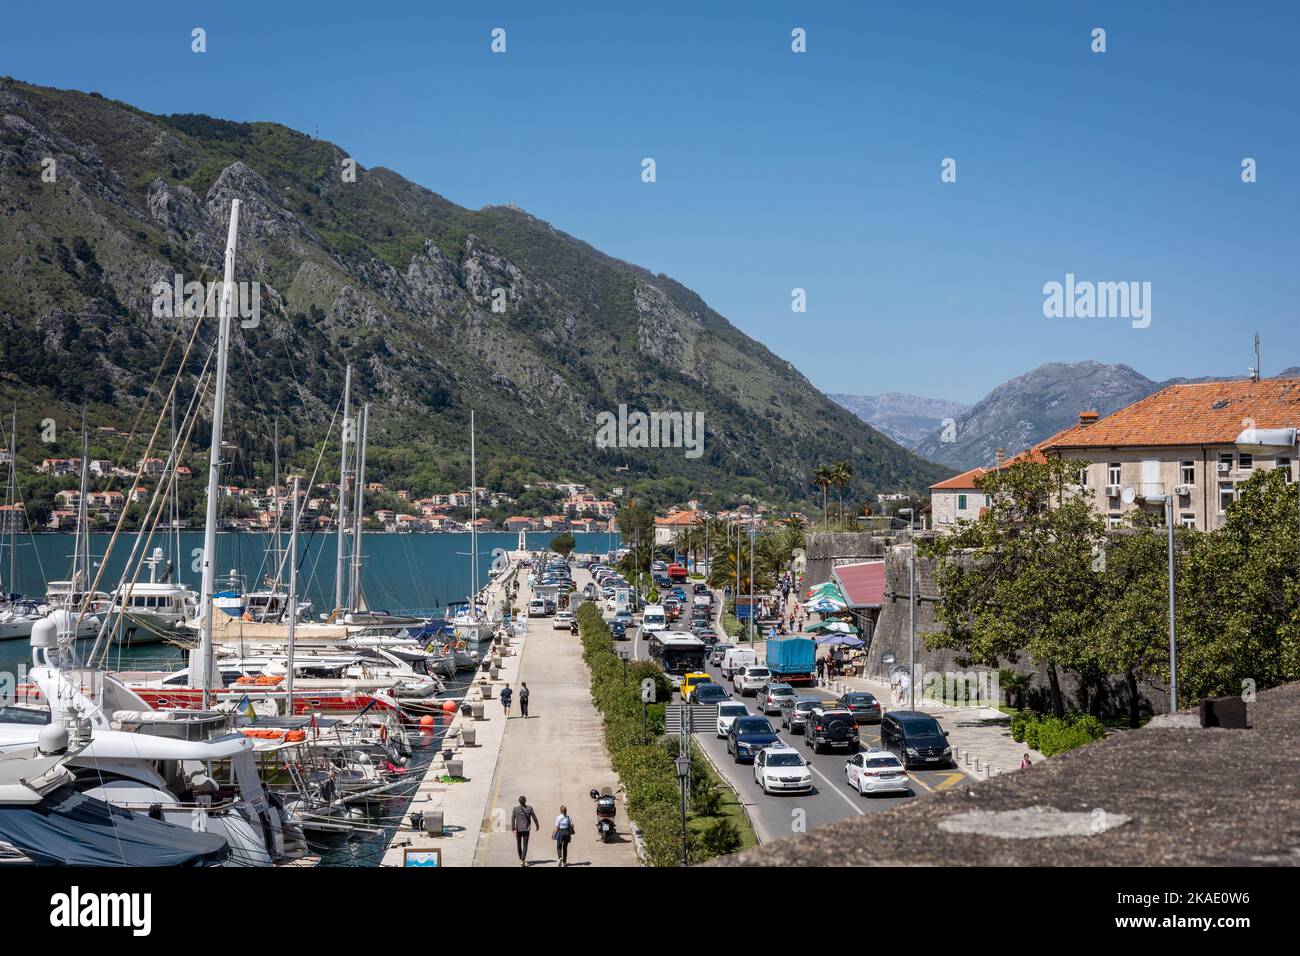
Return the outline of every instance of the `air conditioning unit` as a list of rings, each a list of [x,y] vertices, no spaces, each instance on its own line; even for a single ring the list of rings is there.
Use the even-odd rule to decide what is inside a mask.
[[[1180,496],[1185,495],[1189,495],[1193,492],[1194,486],[1192,485],[1184,484],[1175,486],[1174,490],[1174,494]]]
[[[1232,465],[1230,462],[1219,462],[1217,466],[1218,473],[1223,474],[1231,473]]]
[[[1106,496],[1113,497],[1118,497],[1121,493],[1121,485],[1108,485],[1105,489]]]

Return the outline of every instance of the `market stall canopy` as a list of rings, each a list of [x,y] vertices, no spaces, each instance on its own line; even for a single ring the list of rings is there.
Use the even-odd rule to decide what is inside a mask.
[[[809,632],[825,631],[824,632],[850,635],[854,635],[858,633],[858,629],[853,625],[843,621],[834,620],[830,621],[822,621],[807,628]]]
[[[853,636],[836,634],[832,633],[824,636],[816,640],[816,645],[827,645],[842,646],[852,648],[858,648],[864,646],[865,642],[858,638]]]

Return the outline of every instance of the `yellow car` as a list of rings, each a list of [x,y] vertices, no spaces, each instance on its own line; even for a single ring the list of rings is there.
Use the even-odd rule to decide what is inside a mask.
[[[713,683],[713,679],[708,673],[700,672],[688,672],[682,679],[680,686],[680,691],[683,701],[688,701],[693,695],[694,689],[702,684]]]

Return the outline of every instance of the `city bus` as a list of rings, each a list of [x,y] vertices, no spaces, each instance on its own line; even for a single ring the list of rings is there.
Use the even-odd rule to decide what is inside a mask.
[[[700,639],[681,632],[657,631],[647,635],[647,641],[651,658],[659,662],[667,674],[677,679],[673,682],[678,683],[681,677],[690,672],[704,670],[707,649],[705,643]]]

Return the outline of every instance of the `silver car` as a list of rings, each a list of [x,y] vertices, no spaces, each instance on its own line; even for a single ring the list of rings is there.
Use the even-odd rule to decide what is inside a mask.
[[[736,645],[724,642],[719,642],[712,647],[709,657],[710,663],[714,665],[720,665],[727,651]]]
[[[788,701],[783,701],[782,712],[782,727],[795,734],[802,734],[809,713],[821,702],[819,698],[803,696],[794,698]]]
[[[780,683],[768,683],[756,692],[756,700],[760,713],[765,715],[780,712],[785,700],[792,700],[795,696],[794,688],[790,684]]]

